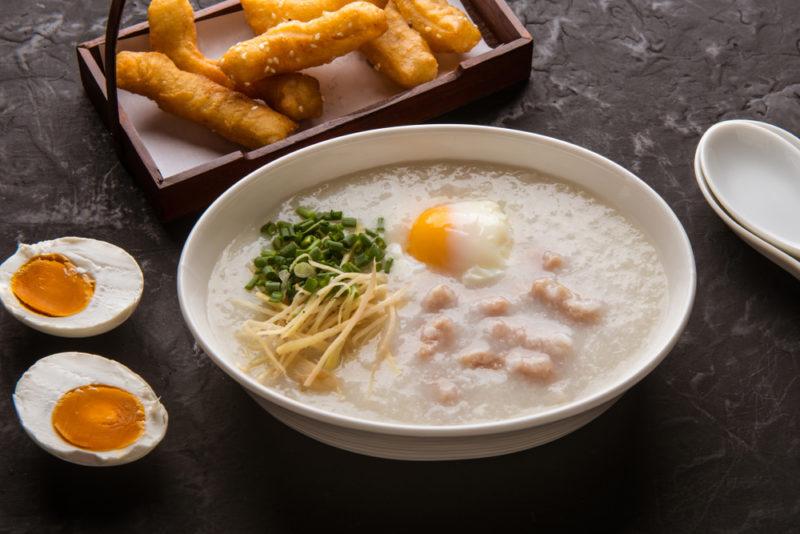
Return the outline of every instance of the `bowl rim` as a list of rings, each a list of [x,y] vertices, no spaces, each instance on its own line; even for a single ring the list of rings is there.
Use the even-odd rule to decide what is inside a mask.
[[[484,435],[512,432],[539,426],[572,417],[618,397],[648,375],[666,356],[676,344],[687,324],[692,310],[696,293],[696,267],[692,247],[683,225],[663,198],[641,179],[620,165],[601,155],[580,146],[547,136],[516,130],[487,126],[447,124],[432,124],[385,128],[351,134],[314,144],[277,159],[255,170],[230,187],[212,203],[195,223],[183,246],[177,270],[177,293],[182,316],[193,337],[210,359],[228,375],[247,390],[290,411],[317,421],[352,430],[383,434],[422,437],[451,437]],[[632,374],[623,376],[585,397],[536,413],[493,421],[452,425],[426,425],[385,422],[330,412],[290,398],[260,383],[230,361],[211,350],[201,330],[195,324],[185,296],[185,273],[188,267],[187,257],[205,224],[235,196],[238,191],[275,168],[319,150],[359,142],[370,138],[400,134],[446,134],[455,131],[516,138],[551,144],[576,157],[585,158],[606,166],[625,177],[664,209],[677,231],[685,253],[684,258],[688,272],[687,294],[683,295],[685,303],[679,323],[670,336],[661,346],[653,350],[653,356]]]

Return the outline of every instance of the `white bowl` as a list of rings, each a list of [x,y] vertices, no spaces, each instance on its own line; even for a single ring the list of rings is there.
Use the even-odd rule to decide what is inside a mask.
[[[272,415],[299,431],[322,442],[362,454],[395,459],[430,460],[475,458],[510,453],[546,443],[577,429],[602,413],[621,395],[654,369],[672,348],[686,324],[693,303],[696,279],[693,253],[683,227],[665,202],[640,179],[606,158],[572,144],[539,135],[488,127],[445,125],[427,125],[376,130],[342,137],[297,151],[255,171],[225,192],[202,216],[187,239],[178,268],[178,293],[183,316],[196,340],[214,362],[239,383]],[[542,412],[495,422],[447,426],[426,426],[377,422],[332,413],[295,401],[265,386],[234,365],[222,342],[215,337],[206,317],[209,275],[223,250],[242,229],[261,221],[289,195],[339,176],[377,166],[405,162],[443,159],[477,161],[531,168],[559,177],[591,192],[639,224],[652,241],[665,268],[669,289],[668,308],[644,349],[631,356],[628,370],[590,395]]]

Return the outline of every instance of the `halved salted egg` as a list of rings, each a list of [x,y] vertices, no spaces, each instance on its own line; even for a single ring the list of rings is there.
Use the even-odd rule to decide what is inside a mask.
[[[165,435],[168,421],[167,412],[148,383],[127,367],[115,361],[96,355],[77,352],[66,352],[50,355],[39,360],[25,372],[18,382],[13,397],[17,413],[25,431],[41,447],[55,456],[76,464],[94,466],[117,465],[131,462],[144,456],[154,448]]]
[[[66,337],[84,337],[103,333],[119,325],[131,315],[140,300],[143,287],[143,275],[135,259],[119,247],[103,241],[74,237],[64,237],[31,245],[20,244],[16,252],[0,266],[0,298],[7,310],[19,320],[33,328],[51,334]]]
[[[478,285],[491,282],[502,274],[513,243],[513,239],[506,215],[495,201],[478,200],[442,204],[426,209],[415,220],[409,232],[406,247],[410,255],[436,270],[445,272],[458,277],[467,285]]]

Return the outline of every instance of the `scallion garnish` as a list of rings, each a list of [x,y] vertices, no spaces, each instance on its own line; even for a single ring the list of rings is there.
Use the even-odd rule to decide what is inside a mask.
[[[305,219],[316,219],[317,215],[314,211],[303,207],[298,207],[295,211],[299,216]]]
[[[375,229],[360,228],[356,217],[347,217],[339,210],[317,211],[304,207],[297,207],[294,212],[301,218],[296,223],[283,220],[266,222],[259,231],[269,240],[270,246],[262,250],[259,256],[253,259],[254,274],[244,289],[262,291],[274,302],[290,302],[300,288],[312,294],[329,284],[332,273],[316,269],[309,261],[316,262],[347,272],[366,272],[375,263],[377,269],[388,273],[393,261],[391,257],[386,257],[386,244],[380,233],[384,232],[384,219],[379,216]]]

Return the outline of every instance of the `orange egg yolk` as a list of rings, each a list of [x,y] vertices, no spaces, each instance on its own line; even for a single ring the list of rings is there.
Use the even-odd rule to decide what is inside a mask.
[[[145,417],[143,406],[137,397],[125,390],[111,386],[99,385],[87,385],[70,390],[59,399],[52,413],[52,424],[59,435],[67,442],[81,448],[94,451],[104,451],[124,448],[135,442],[143,434]]]
[[[436,206],[426,210],[418,216],[412,226],[408,236],[407,251],[418,260],[438,269],[447,269],[449,262],[447,243],[447,236],[452,226],[449,210],[447,206]]]
[[[95,287],[94,279],[85,274],[79,273],[74,264],[67,258],[58,254],[35,256],[16,271],[11,280],[11,289],[19,301],[27,308],[42,315],[54,317],[64,317],[76,314],[86,308],[93,295]]]

